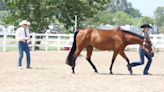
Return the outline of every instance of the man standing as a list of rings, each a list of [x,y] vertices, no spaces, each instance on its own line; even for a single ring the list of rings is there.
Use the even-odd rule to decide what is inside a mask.
[[[19,24],[20,26],[16,31],[16,38],[18,42],[19,57],[18,62],[18,68],[22,69],[22,64],[23,54],[24,50],[26,54],[27,65],[26,68],[28,69],[32,68],[30,66],[31,59],[30,58],[30,49],[27,42],[29,39],[30,38],[29,33],[29,29],[28,29],[30,24],[31,23],[26,20],[22,20]]]

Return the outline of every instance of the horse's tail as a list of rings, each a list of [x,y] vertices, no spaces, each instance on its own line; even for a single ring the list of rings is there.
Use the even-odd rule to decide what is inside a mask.
[[[66,64],[71,65],[69,66],[73,66],[73,61],[74,55],[73,57],[75,50],[76,52],[76,37],[79,31],[76,31],[74,35],[74,39],[71,50],[70,51],[68,55],[66,60]]]

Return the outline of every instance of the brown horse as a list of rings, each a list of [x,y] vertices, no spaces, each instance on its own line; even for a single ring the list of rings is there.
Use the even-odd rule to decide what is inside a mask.
[[[68,65],[72,66],[72,73],[75,73],[74,69],[75,67],[75,61],[78,56],[79,56],[81,51],[82,51],[85,47],[87,51],[87,55],[86,58],[88,62],[89,62],[96,73],[98,72],[94,64],[92,63],[91,58],[92,52],[94,47],[101,50],[112,50],[114,51],[112,59],[112,62],[110,68],[110,74],[113,74],[112,69],[116,56],[119,54],[126,60],[129,65],[129,60],[124,52],[124,50],[127,45],[134,44],[138,44],[142,45],[144,41],[144,37],[134,33],[127,31],[122,30],[119,28],[108,30],[104,30],[89,28],[85,28],[87,29],[82,29],[77,32],[75,32],[74,36],[74,40],[73,45],[70,52],[69,53],[66,62]],[[151,47],[148,45],[146,46],[145,47],[150,51],[152,51]],[[128,69],[131,75],[132,73],[132,72],[131,68],[128,68]]]

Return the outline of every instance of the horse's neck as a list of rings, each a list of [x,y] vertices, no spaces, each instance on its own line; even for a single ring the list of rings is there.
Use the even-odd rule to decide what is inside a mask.
[[[133,40],[133,41],[129,43],[129,45],[132,44],[138,44],[142,45],[143,41],[144,40],[135,40],[137,39]]]
[[[127,45],[134,44],[138,44],[142,45],[142,44],[144,40],[138,37],[131,35],[127,34],[129,35],[125,35],[125,38],[127,42]]]

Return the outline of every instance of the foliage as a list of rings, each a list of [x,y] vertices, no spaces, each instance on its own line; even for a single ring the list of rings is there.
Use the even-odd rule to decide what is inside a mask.
[[[140,17],[141,15],[140,11],[132,7],[132,5],[129,1],[128,3],[127,0],[111,0],[111,2],[108,6],[108,10],[112,12],[122,11],[128,14],[134,18]]]
[[[164,33],[164,26],[160,26],[160,33]]]
[[[98,26],[102,24],[103,25],[108,24],[112,24],[112,20],[110,20],[114,18],[112,18],[113,14],[111,12],[107,11],[100,11],[100,12],[96,14],[91,18],[87,19],[88,20],[82,23],[86,24],[83,26],[88,27],[93,27]]]
[[[114,13],[114,18],[113,16],[114,19],[113,20],[115,24],[115,25],[119,26],[129,24],[131,25],[133,22],[132,21],[132,17],[126,13],[122,11],[116,11],[118,12]]]
[[[22,19],[26,19],[30,21],[32,25],[32,31],[39,32],[45,29],[49,23],[54,22],[54,19],[57,19],[59,22],[64,24],[64,25],[67,29],[71,28],[74,24],[74,16],[77,15],[78,17],[78,21],[80,21],[79,25],[78,26],[80,27],[82,21],[86,19],[91,17],[98,12],[98,11],[103,9],[103,4],[108,3],[111,1],[109,0],[6,0],[7,5],[8,7],[9,13],[6,17],[4,21],[7,23],[18,24],[18,22],[22,20]]]
[[[99,25],[103,25],[108,24],[119,26],[122,25],[131,24],[129,25],[133,24],[133,18],[128,14],[122,11],[118,11],[113,13],[109,11],[101,11],[103,12],[99,12],[96,16],[95,14],[94,18],[87,20],[91,22],[87,22],[89,26],[90,25],[92,24],[97,26]]]
[[[0,0],[0,10],[6,10],[6,5],[4,1],[5,0]]]
[[[64,24],[67,29],[73,26],[74,24],[74,18],[76,14],[78,18],[78,28],[80,28],[84,27],[83,22],[87,20],[88,18],[92,18],[93,16],[94,15],[99,11],[104,9],[103,5],[106,3],[108,3],[111,1],[109,0],[61,0],[61,2],[57,5],[59,10],[59,14],[56,15],[58,16],[56,16],[59,21],[63,23],[64,23]]]
[[[0,21],[6,16],[7,12],[8,11],[2,10],[0,10]]]
[[[155,14],[156,24],[156,25],[160,26],[164,26],[164,7],[157,7],[154,13]]]
[[[101,25],[105,24],[116,25],[118,26],[120,25],[131,24],[129,25],[133,24],[136,24],[136,21],[135,20],[139,18],[140,16],[141,18],[141,12],[140,14],[139,10],[133,8],[131,3],[129,2],[126,1],[128,0],[111,0],[111,3],[109,3],[106,5],[104,10],[102,11],[101,11],[95,15],[94,16],[94,17],[87,20],[87,22],[83,23],[90,26],[91,24],[93,28],[94,27],[103,24]]]
[[[25,19],[30,21],[31,23],[31,30],[35,32],[40,32],[46,28],[49,23],[53,18],[54,12],[52,11],[56,9],[55,8],[51,3],[55,3],[55,1],[53,0],[6,0],[6,1],[8,8],[9,13],[4,20],[7,23],[18,25],[18,24],[20,21]]]
[[[158,7],[155,12],[155,16],[156,22],[153,18],[146,16],[142,16],[139,10],[133,8],[132,4],[126,0],[5,0],[7,5],[8,12],[9,12],[5,19],[4,20],[5,23],[10,24],[18,25],[18,24],[21,20],[26,19],[30,21],[32,25],[31,27],[32,31],[37,32],[41,32],[45,29],[47,29],[47,26],[50,24],[64,25],[68,32],[70,32],[70,29],[73,29],[75,17],[76,14],[78,18],[78,28],[87,27],[95,27],[101,25],[109,24],[118,26],[127,24],[139,26],[143,24],[144,23],[148,23],[153,25],[155,24],[161,27],[164,23],[163,22],[164,20],[163,7]]]
[[[154,25],[154,19],[150,17],[146,16],[144,16],[137,18],[135,21],[134,25],[135,25],[139,26],[146,23],[149,24]]]

